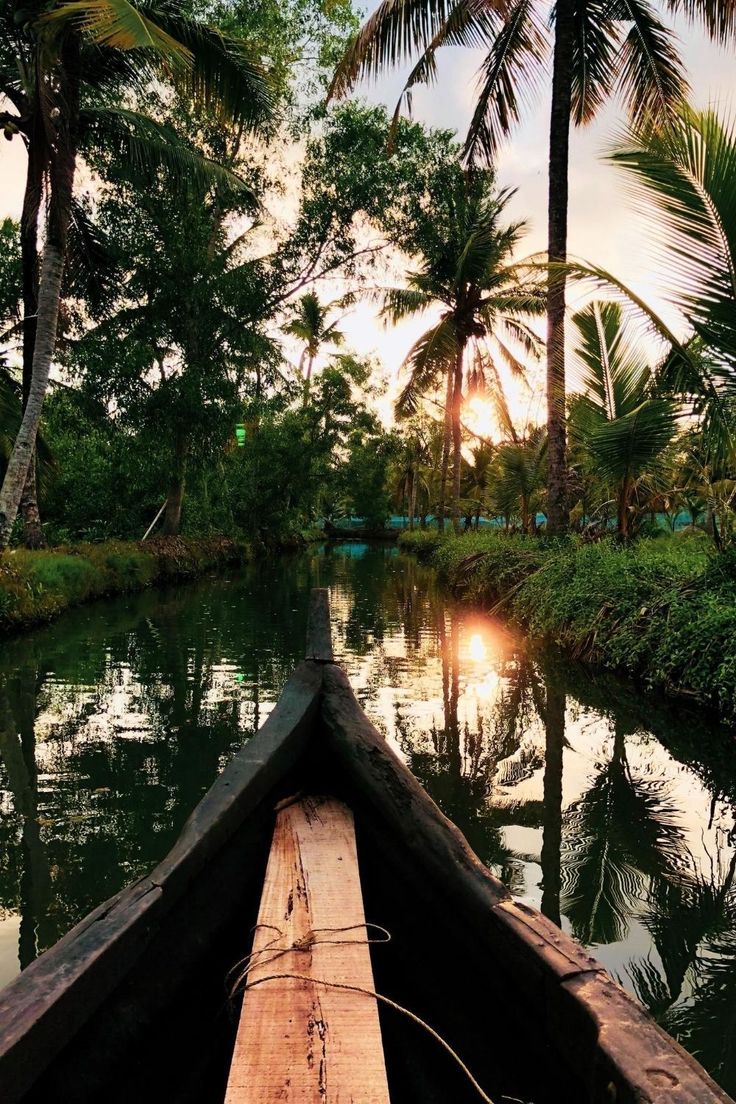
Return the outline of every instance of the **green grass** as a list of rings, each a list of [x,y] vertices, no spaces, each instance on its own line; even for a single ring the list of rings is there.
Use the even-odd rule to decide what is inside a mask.
[[[401,546],[428,559],[456,594],[487,607],[496,606],[535,636],[555,642],[578,659],[602,665],[642,679],[647,683],[715,705],[727,721],[736,723],[736,551],[716,555],[707,539],[696,536],[661,537],[622,547],[611,541],[584,545],[574,540],[555,542],[485,531],[455,537],[413,534]]]
[[[159,538],[144,543],[118,541],[70,546],[34,552],[21,549],[0,555],[0,630],[21,627],[49,620],[66,608],[100,596],[139,590],[156,583],[192,578],[205,572],[242,559],[247,551],[243,544],[224,538]]]

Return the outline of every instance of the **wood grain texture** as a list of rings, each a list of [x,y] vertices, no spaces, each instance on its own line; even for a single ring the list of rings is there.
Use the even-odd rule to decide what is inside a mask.
[[[294,973],[317,979],[313,982],[288,978],[264,981],[245,992],[225,1104],[270,1104],[276,1100],[296,1104],[388,1104],[389,1097],[376,1000],[363,993],[331,989],[316,980],[345,983],[373,992],[374,986],[365,922],[352,814],[346,806],[331,798],[305,798],[279,811],[265,881],[248,984],[273,974]],[[274,958],[275,951],[309,939],[312,932],[315,939],[308,950],[290,950]],[[351,928],[341,933],[327,929]]]

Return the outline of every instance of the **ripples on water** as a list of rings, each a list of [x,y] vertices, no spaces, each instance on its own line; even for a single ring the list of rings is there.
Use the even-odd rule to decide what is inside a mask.
[[[451,605],[429,572],[394,551],[352,543],[249,566],[241,575],[84,607],[47,628],[4,643],[0,666],[0,984],[8,980],[100,902],[148,870],[169,849],[188,813],[238,746],[263,722],[303,650],[309,586],[330,586],[336,652],[368,714],[487,863],[517,895],[537,906],[581,941],[734,1093],[736,1064],[730,1043],[736,1012],[736,856],[734,832],[736,769],[733,734],[698,714],[606,677],[593,677],[551,655],[534,654],[498,620]]]

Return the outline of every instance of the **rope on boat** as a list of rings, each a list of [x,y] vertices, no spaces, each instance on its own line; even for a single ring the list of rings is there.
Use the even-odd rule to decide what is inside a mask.
[[[310,952],[314,946],[322,944],[357,944],[388,943],[391,939],[390,933],[381,925],[366,923],[337,928],[325,928],[313,929],[287,947],[275,946],[284,935],[276,926],[259,924],[254,930],[263,927],[277,932],[276,937],[262,948],[249,954],[232,968],[228,975],[228,980],[236,971],[240,971],[230,989],[231,1000],[241,991],[245,992],[267,982],[277,980],[298,980],[327,988],[363,994],[401,1013],[426,1031],[452,1058],[464,1074],[484,1104],[494,1104],[492,1098],[485,1092],[463,1060],[450,1044],[430,1025],[415,1013],[397,1002],[374,990],[351,984],[316,978],[310,975],[290,972],[271,974],[249,980],[250,971],[258,966],[269,965],[284,955],[293,952]],[[345,933],[358,929],[375,929],[385,937],[347,940],[318,938],[317,932],[332,934]],[[271,953],[264,963],[260,957]]]

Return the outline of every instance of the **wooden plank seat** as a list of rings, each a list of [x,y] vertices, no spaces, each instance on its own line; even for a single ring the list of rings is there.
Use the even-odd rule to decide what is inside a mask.
[[[389,1096],[376,999],[369,995],[374,991],[352,813],[343,803],[331,798],[306,797],[283,806],[277,816],[251,954],[240,970],[240,983],[245,990],[225,1104],[263,1104],[281,1101],[298,1104],[388,1104]],[[343,983],[356,989],[332,988]]]

